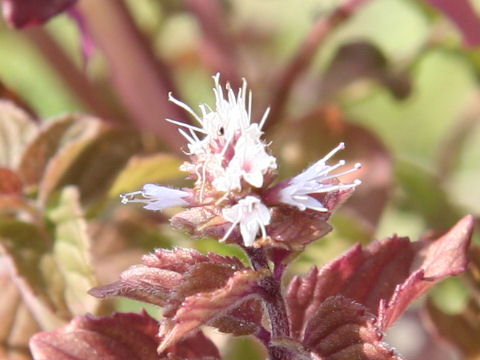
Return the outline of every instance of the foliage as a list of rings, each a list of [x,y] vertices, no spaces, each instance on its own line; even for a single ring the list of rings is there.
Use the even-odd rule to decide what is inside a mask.
[[[0,358],[17,359],[276,359],[478,359],[480,257],[474,231],[478,227],[480,167],[478,87],[480,24],[475,1],[387,0],[304,1],[260,2],[245,0],[127,1],[109,0],[0,0],[5,24],[0,24],[0,294]],[[405,347],[387,331],[394,323],[399,330],[410,317],[421,318],[422,338],[401,332],[411,347]],[[200,114],[178,99],[197,104],[209,99],[209,75],[215,74],[214,103],[200,105]],[[337,171],[344,163],[329,164],[346,142],[349,169]],[[140,302],[149,312],[117,312]],[[142,202],[151,211],[119,203],[119,194],[123,203]],[[255,93],[252,107],[244,76]],[[434,286],[447,277],[453,286]],[[396,230],[419,240],[392,235]]]

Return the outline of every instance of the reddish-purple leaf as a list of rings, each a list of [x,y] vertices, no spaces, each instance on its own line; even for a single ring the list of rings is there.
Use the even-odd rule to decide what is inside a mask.
[[[423,0],[436,8],[445,14],[454,23],[462,33],[465,43],[470,46],[476,46],[480,45],[480,20],[475,10],[469,0],[457,0],[453,1],[449,0]]]
[[[5,19],[13,26],[19,28],[29,26],[42,24],[53,16],[65,10],[70,6],[74,4],[77,0],[3,0],[2,9]]]
[[[154,254],[143,256],[143,265],[134,265],[122,273],[120,280],[109,285],[97,287],[91,290],[90,294],[102,298],[112,296],[123,296],[161,306],[168,306],[164,314],[166,316],[172,316],[185,297],[201,292],[211,291],[223,287],[231,275],[236,271],[244,268],[243,264],[236,258],[222,256],[212,253],[205,255],[193,249],[186,249],[176,248],[172,250],[157,249]]]
[[[211,292],[201,293],[190,296],[183,302],[172,320],[166,320],[162,323],[160,334],[162,337],[162,341],[159,347],[159,351],[163,351],[168,347],[176,343],[179,339],[203,325],[214,325],[216,321],[226,315],[231,315],[233,311],[249,300],[257,298],[259,289],[258,282],[264,276],[264,272],[247,269],[235,272],[230,278],[224,287]],[[240,327],[239,331],[232,329],[233,334],[240,334],[244,333]]]
[[[468,270],[463,279],[469,286],[470,294],[470,298],[464,309],[461,312],[453,314],[444,312],[429,298],[426,305],[425,314],[429,321],[426,322],[432,332],[444,340],[448,341],[457,348],[466,359],[476,359],[480,358],[480,300],[477,295],[480,288],[480,247],[476,246],[472,246],[469,252],[470,258],[470,262],[468,266]]]
[[[156,350],[158,343],[156,336],[158,331],[158,323],[145,313],[141,314],[127,313],[129,314],[117,314],[110,318],[106,317],[101,318],[92,316],[77,317],[68,324],[53,331],[37,333],[30,341],[30,347],[35,360],[158,360],[158,355]]]
[[[306,327],[302,342],[307,349],[319,355],[322,360],[347,360],[351,359],[368,360],[387,360],[402,359],[382,341],[383,334],[375,323],[375,318],[364,306],[342,296],[328,297],[321,305],[317,311],[306,323]]]
[[[438,281],[449,276],[459,275],[465,271],[468,264],[467,253],[474,226],[474,220],[472,216],[467,216],[461,220],[447,233],[434,241],[424,240],[411,245],[419,254],[423,260],[419,269],[411,274],[409,278],[397,286],[388,303],[386,302],[388,298],[381,302],[380,315],[380,325],[382,329],[386,329],[397,320],[399,316],[403,313],[411,302],[420,296],[433,286]]]
[[[176,344],[170,347],[164,352],[160,358],[160,360],[180,359],[211,360],[220,359],[220,354],[214,343],[200,331],[199,331],[194,334],[186,336]]]
[[[473,218],[468,216],[461,220],[445,235],[434,241],[423,240],[412,244],[407,238],[394,237],[374,242],[364,249],[358,244],[345,254],[325,266],[320,270],[314,267],[304,278],[295,277],[289,285],[286,297],[291,323],[291,329],[294,336],[299,337],[305,332],[306,321],[317,312],[323,301],[330,296],[343,295],[365,306],[373,314],[380,316],[380,327],[383,331],[390,326],[414,299],[421,295],[436,282],[448,276],[456,275],[464,271],[467,263],[466,253],[470,240],[473,227]],[[411,269],[414,264],[419,267]]]

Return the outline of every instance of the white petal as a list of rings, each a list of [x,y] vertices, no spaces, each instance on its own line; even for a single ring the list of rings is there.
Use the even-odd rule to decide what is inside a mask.
[[[262,236],[265,235],[265,226],[269,224],[271,220],[271,216],[268,207],[263,204],[257,197],[251,196],[247,196],[239,201],[238,203],[229,208],[225,208],[222,212],[223,217],[232,223],[232,228],[228,231],[226,236],[228,236],[233,228],[234,227],[239,224],[242,237],[245,246],[252,246],[258,234],[259,230],[261,230]]]
[[[139,202],[147,204],[143,208],[151,210],[163,210],[170,207],[179,206],[186,206],[190,203],[185,199],[189,196],[188,192],[168,187],[151,184],[145,184],[141,191],[134,192],[121,195],[122,199],[122,203],[135,202]],[[138,198],[139,195],[143,198]]]
[[[336,184],[328,180],[356,171],[362,166],[358,163],[348,170],[339,173],[331,174],[329,173],[345,165],[345,161],[341,160],[332,166],[326,164],[326,161],[330,159],[336,152],[344,148],[344,144],[341,143],[323,158],[319,160],[298,175],[292,178],[284,188],[279,191],[279,201],[297,207],[302,211],[308,209],[322,212],[328,210],[322,203],[310,195],[353,188],[362,183],[357,179],[353,183],[347,184],[338,183]]]

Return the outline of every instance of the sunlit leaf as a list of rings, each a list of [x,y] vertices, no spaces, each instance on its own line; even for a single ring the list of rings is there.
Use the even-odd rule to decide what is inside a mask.
[[[86,293],[89,289],[96,285],[96,280],[93,273],[90,256],[90,238],[87,232],[87,226],[80,204],[79,195],[77,189],[73,187],[66,187],[61,193],[59,197],[58,202],[48,209],[47,216],[54,226],[54,241],[53,251],[54,257],[65,282],[64,294],[66,303],[72,315],[80,315],[86,313],[95,313],[98,301]]]
[[[374,242],[364,249],[358,244],[342,256],[331,262],[319,270],[315,267],[303,278],[295,277],[289,285],[286,296],[293,335],[299,338],[304,335],[306,323],[318,310],[322,303],[330,296],[342,295],[363,305],[374,315],[379,317],[379,329],[385,330],[404,312],[409,304],[426,291],[438,281],[448,276],[457,275],[465,270],[467,262],[466,254],[473,228],[473,220],[471,216],[467,216],[443,236],[432,241],[425,240],[412,243],[406,238],[393,237]]]
[[[234,273],[225,286],[214,291],[210,292],[200,293],[187,297],[175,314],[173,320],[167,319],[162,323],[160,333],[162,340],[158,351],[162,351],[171,345],[177,342],[180,338],[203,325],[211,325],[225,314],[251,299],[258,297],[258,282],[264,275],[261,271],[247,270],[242,270]]]
[[[146,183],[156,183],[165,182],[184,176],[184,174],[178,169],[182,162],[176,157],[169,154],[154,154],[156,155],[142,156],[138,156],[131,158],[124,169],[123,169],[115,180],[109,192],[110,196],[115,197],[124,192],[130,192],[141,188]]]
[[[223,287],[231,275],[236,271],[244,268],[243,264],[236,258],[225,257],[212,253],[204,255],[194,250],[188,249],[176,248],[172,250],[157,249],[154,254],[144,255],[142,265],[135,265],[122,272],[119,281],[90,290],[90,294],[100,298],[115,296],[123,296],[161,306],[167,306],[164,316],[172,316],[185,298],[198,292],[211,291]]]

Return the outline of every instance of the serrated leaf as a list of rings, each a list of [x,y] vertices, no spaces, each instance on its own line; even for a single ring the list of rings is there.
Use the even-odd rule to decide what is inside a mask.
[[[53,16],[64,10],[76,2],[78,0],[24,0],[20,1],[10,0],[3,0],[2,5],[3,15],[10,25],[19,28],[27,26],[38,25],[46,21]]]
[[[305,347],[318,355],[323,360],[348,360],[352,359],[365,360],[399,360],[403,358],[398,355],[382,341],[383,335],[375,322],[375,318],[364,306],[342,296],[334,296],[326,299],[312,317],[307,320],[306,328],[302,341]]]
[[[103,360],[107,359],[124,360],[158,360],[156,335],[158,330],[158,323],[145,313],[140,314],[129,313],[125,314],[116,314],[110,318],[102,318],[90,316],[78,317],[74,319],[67,325],[53,331],[39,333],[31,338],[30,347],[35,360]]]
[[[175,314],[173,320],[166,320],[161,324],[160,334],[162,340],[158,351],[162,351],[176,342],[187,334],[203,325],[213,325],[215,321],[247,301],[258,297],[258,283],[261,278],[265,276],[264,272],[251,270],[242,270],[234,273],[227,282],[225,286],[212,292],[201,293],[187,297]]]
[[[48,209],[47,216],[54,226],[54,239],[53,254],[60,271],[65,281],[65,285],[64,294],[66,303],[72,315],[78,315],[86,313],[95,313],[98,305],[98,301],[87,294],[88,290],[96,285],[96,280],[94,275],[90,257],[90,240],[87,230],[87,225],[81,210],[78,190],[74,187],[65,187],[60,195],[58,202],[52,207]]]
[[[181,164],[181,160],[174,156],[169,154],[156,154],[145,156],[136,156],[130,159],[128,163],[115,180],[109,192],[110,197],[117,197],[120,193],[129,192],[140,189],[146,183],[157,183],[164,182],[183,177],[185,174],[178,169]]]
[[[296,338],[301,338],[305,331],[306,322],[316,313],[321,305],[328,297],[342,295],[363,305],[373,314],[379,316],[379,328],[385,330],[394,322],[412,301],[426,291],[438,281],[448,276],[456,275],[465,270],[467,261],[466,253],[470,240],[473,227],[473,218],[468,216],[458,222],[448,233],[434,241],[423,240],[412,244],[407,238],[394,237],[374,242],[364,249],[358,244],[344,255],[334,260],[319,270],[315,267],[303,278],[295,277],[289,285],[286,296],[292,333]],[[418,269],[410,269],[415,264]]]
[[[164,313],[165,316],[172,316],[178,307],[186,297],[198,292],[212,291],[225,285],[231,274],[240,269],[244,269],[243,264],[236,258],[226,257],[211,253],[204,255],[193,249],[176,248],[172,250],[157,249],[154,254],[144,255],[142,265],[135,265],[121,273],[120,280],[111,284],[90,289],[90,294],[100,298],[112,296],[123,296],[161,306],[167,306]]]
[[[5,167],[10,169],[14,169],[18,166],[24,147],[28,144],[38,131],[36,125],[31,118],[30,115],[9,101],[0,99],[0,166]]]

